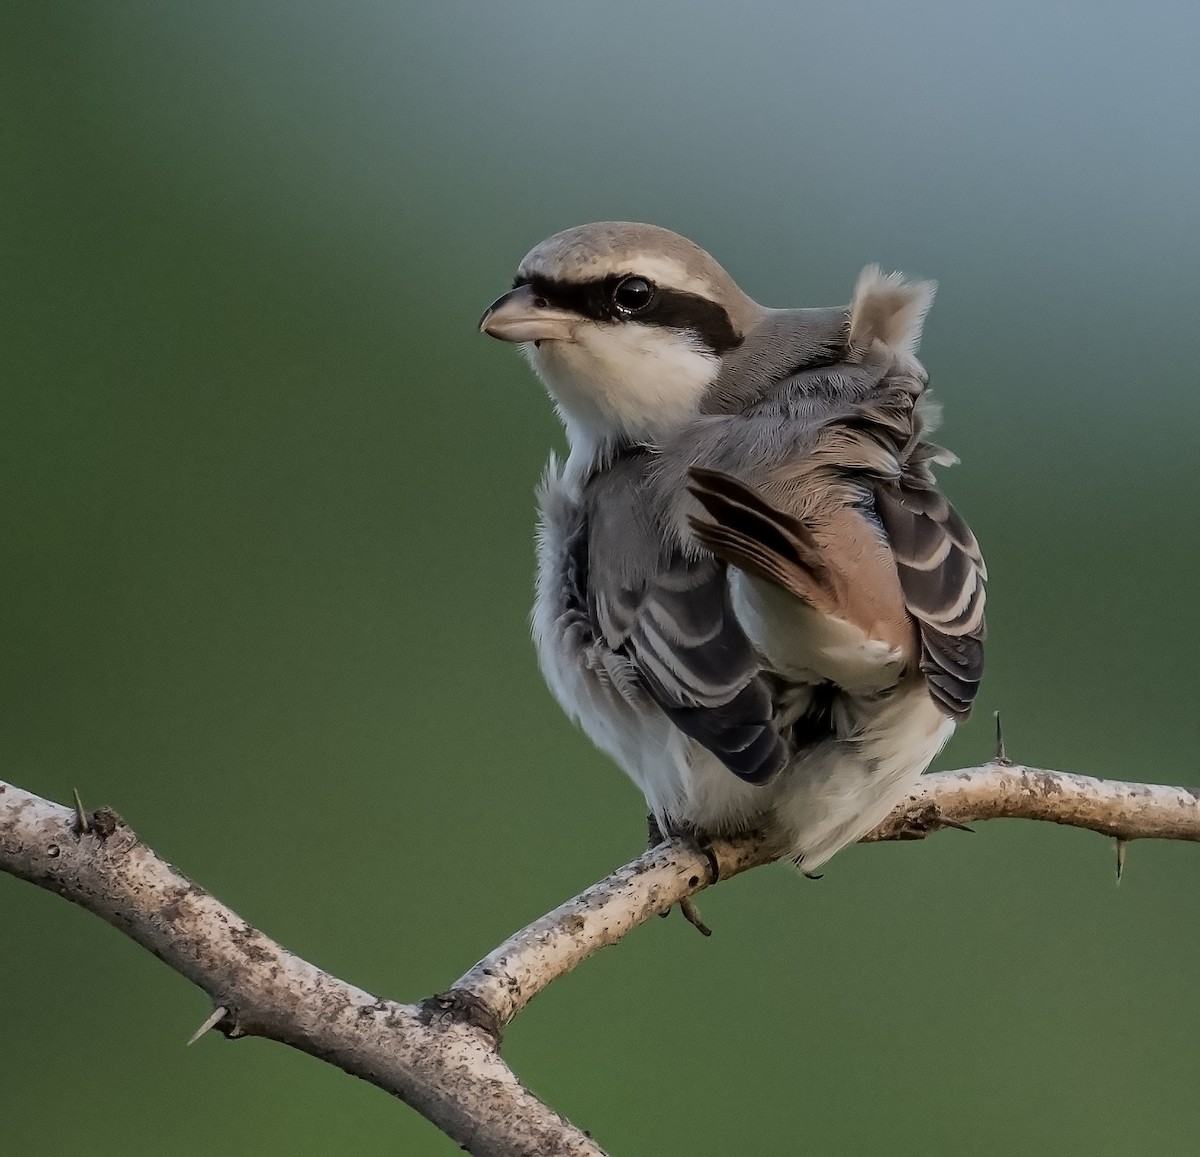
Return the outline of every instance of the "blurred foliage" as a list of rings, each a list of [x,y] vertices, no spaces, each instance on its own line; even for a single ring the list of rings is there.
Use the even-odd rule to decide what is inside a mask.
[[[946,485],[981,537],[992,569],[990,666],[980,709],[940,765],[978,763],[991,752],[990,711],[1003,707],[1011,752],[1027,762],[1118,777],[1200,783],[1196,664],[1200,395],[1190,338],[1200,303],[1194,256],[1200,110],[1193,56],[1200,10],[1190,5],[692,5],[117,3],[6,4],[0,14],[4,234],[0,313],[4,541],[1,775],[52,797],[115,805],[157,849],[289,947],[369,990],[412,999],[444,986],[503,936],[639,850],[644,822],[637,793],[565,720],[542,687],[528,640],[533,483],[560,434],[549,406],[513,352],[477,336],[474,323],[528,247],[554,230],[597,217],[654,220],[695,237],[768,304],[834,304],[869,260],[942,281],[923,350],[948,415],[943,439],[964,458]],[[675,919],[645,927],[541,996],[509,1033],[506,1055],[535,1090],[618,1153],[1191,1153],[1196,1151],[1200,850],[1136,844],[1119,891],[1109,844],[1086,833],[999,823],[917,845],[850,849],[817,884],[765,869],[704,897],[711,942]],[[56,1153],[73,1138],[91,1153],[451,1153],[456,1149],[412,1112],[325,1066],[267,1042],[181,1044],[208,1012],[202,995],[91,917],[13,880],[0,879],[0,1105],[9,1152]]]

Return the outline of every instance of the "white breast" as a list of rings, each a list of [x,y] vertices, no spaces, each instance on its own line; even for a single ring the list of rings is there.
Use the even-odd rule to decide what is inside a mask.
[[[539,493],[538,576],[532,623],[534,640],[545,681],[568,716],[578,723],[597,746],[611,756],[643,793],[649,809],[663,825],[684,821],[711,830],[737,828],[760,811],[765,799],[762,789],[741,782],[712,755],[681,733],[640,689],[626,660],[593,638],[586,617],[570,607],[565,576],[568,566],[568,540],[580,521],[578,500],[570,469],[562,470],[552,457]]]

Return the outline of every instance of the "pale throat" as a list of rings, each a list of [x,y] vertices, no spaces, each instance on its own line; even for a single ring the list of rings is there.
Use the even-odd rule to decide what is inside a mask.
[[[582,327],[576,342],[544,341],[537,348],[530,342],[521,347],[556,404],[571,446],[571,456],[601,454],[620,441],[653,442],[693,417],[703,393],[719,374],[720,358],[689,331],[626,322]]]

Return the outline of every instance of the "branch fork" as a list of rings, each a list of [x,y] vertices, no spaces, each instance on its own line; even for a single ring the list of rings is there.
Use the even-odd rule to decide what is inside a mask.
[[[702,848],[679,838],[661,843],[512,936],[441,993],[411,1005],[375,997],[291,954],[153,853],[110,808],[86,813],[77,792],[69,809],[0,781],[0,869],[58,894],[102,918],[148,949],[207,993],[213,1010],[188,1043],[216,1028],[227,1036],[258,1035],[293,1046],[373,1083],[415,1108],[471,1153],[484,1157],[604,1157],[596,1142],[530,1093],[498,1054],[504,1028],[548,984],[656,914],[664,914],[710,884],[779,858],[779,851],[757,834],[713,841]],[[1035,819],[1092,830],[1115,839],[1119,882],[1129,841],[1148,837],[1200,842],[1200,793],[1190,789],[1103,780],[1009,763],[998,734],[998,759],[986,766],[924,776],[918,788],[865,841],[925,838],[934,832],[993,818]]]

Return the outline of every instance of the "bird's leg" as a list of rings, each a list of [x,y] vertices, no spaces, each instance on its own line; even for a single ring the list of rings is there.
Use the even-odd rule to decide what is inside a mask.
[[[647,826],[647,850],[652,850],[667,839],[653,813],[648,813],[646,818]]]
[[[711,884],[719,880],[719,864],[707,837],[693,829],[670,830],[669,835],[689,840],[704,854],[710,865]],[[712,936],[712,931],[700,916],[697,906],[690,897],[686,897],[678,903],[680,914],[704,936]],[[647,819],[648,847],[650,851],[668,839],[653,814],[648,814]],[[659,915],[666,918],[670,913],[669,907]]]

